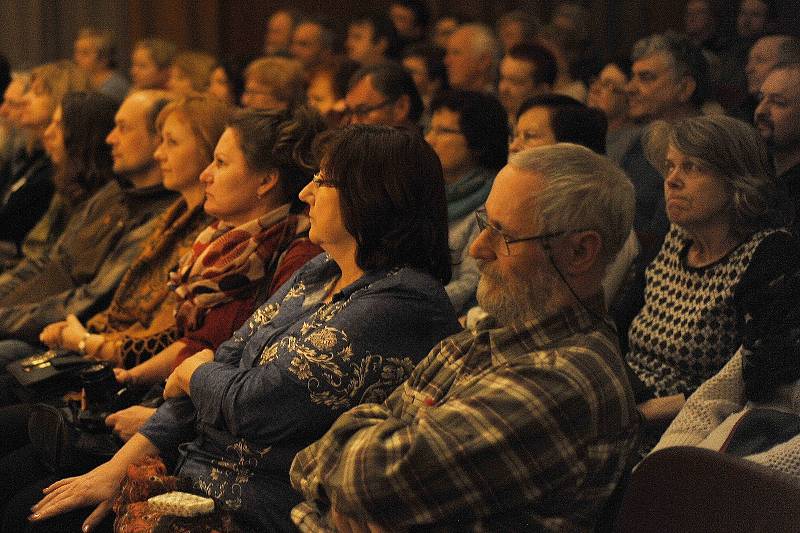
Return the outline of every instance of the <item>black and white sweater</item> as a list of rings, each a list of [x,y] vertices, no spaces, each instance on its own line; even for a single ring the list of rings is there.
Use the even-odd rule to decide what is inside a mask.
[[[682,393],[689,395],[722,368],[738,349],[742,341],[741,315],[736,313],[748,302],[747,312],[758,312],[752,309],[753,296],[780,271],[784,271],[798,254],[789,232],[774,229],[757,232],[721,259],[707,266],[699,268],[688,266],[686,259],[691,240],[683,230],[673,225],[660,251],[646,271],[645,303],[629,329],[629,351],[626,358],[633,371],[656,397]]]

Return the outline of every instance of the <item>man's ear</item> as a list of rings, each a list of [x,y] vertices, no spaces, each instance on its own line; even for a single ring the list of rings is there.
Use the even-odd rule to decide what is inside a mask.
[[[399,124],[408,120],[410,111],[410,101],[409,96],[404,94],[398,98],[398,99],[392,106],[392,116],[395,124]]]
[[[587,230],[570,234],[565,240],[565,248],[562,252],[562,263],[569,274],[576,275],[587,273],[595,267],[600,259],[602,247],[602,241],[599,233],[593,230]]]
[[[695,79],[691,76],[684,76],[679,83],[679,98],[682,103],[689,102],[697,88],[697,83]]]

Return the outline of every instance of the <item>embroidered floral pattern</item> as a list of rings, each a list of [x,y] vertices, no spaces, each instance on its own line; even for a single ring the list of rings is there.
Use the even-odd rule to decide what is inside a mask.
[[[259,464],[270,451],[271,447],[260,449],[252,449],[244,440],[240,440],[227,447],[227,450],[235,460],[215,460],[208,476],[201,476],[195,483],[195,487],[212,497],[221,501],[231,509],[239,509],[242,503],[241,498],[243,486],[248,484]]]

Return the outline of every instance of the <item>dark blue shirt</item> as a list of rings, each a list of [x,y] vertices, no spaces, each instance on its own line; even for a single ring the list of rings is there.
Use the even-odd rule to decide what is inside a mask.
[[[140,431],[166,454],[182,443],[178,474],[192,479],[199,490],[227,504],[247,526],[262,530],[292,530],[289,513],[300,497],[290,488],[288,470],[296,452],[320,438],[341,413],[363,402],[381,403],[408,376],[416,364],[442,339],[460,330],[454,311],[441,284],[430,275],[410,268],[367,273],[335,295],[329,304],[323,299],[341,271],[324,253],[307,264],[252,315],[248,322],[217,350],[214,362],[199,366],[189,382],[193,397],[166,401]]]

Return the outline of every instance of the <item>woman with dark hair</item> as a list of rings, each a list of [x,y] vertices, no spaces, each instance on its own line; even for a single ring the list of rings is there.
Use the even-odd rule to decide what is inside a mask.
[[[55,187],[55,193],[46,212],[28,234],[22,244],[22,256],[31,261],[42,261],[67,226],[71,215],[80,211],[86,200],[113,177],[111,150],[105,139],[114,125],[114,117],[117,107],[116,101],[105,95],[93,92],[75,92],[66,94],[54,112],[50,123],[43,133],[43,144],[54,169],[53,180]]]
[[[425,138],[439,157],[446,185],[449,233],[449,246],[452,254],[453,276],[446,289],[456,311],[460,316],[476,303],[475,296],[479,274],[476,260],[468,255],[469,246],[480,231],[474,213],[486,200],[496,174],[506,163],[508,152],[508,123],[507,116],[500,102],[494,97],[483,93],[468,91],[450,91],[435,100],[431,107],[432,113],[431,125]]]
[[[643,448],[652,447],[667,423],[676,415],[688,395],[723,367],[742,343],[742,325],[736,316],[737,306],[763,291],[767,282],[790,269],[798,254],[796,242],[784,227],[788,220],[782,207],[766,146],[752,127],[733,118],[719,115],[688,118],[672,124],[657,122],[652,124],[647,143],[649,160],[663,172],[667,214],[672,225],[660,251],[647,269],[643,306],[629,328],[627,361],[639,382],[634,384],[637,402],[650,427]]]
[[[445,194],[441,171],[433,151],[415,133],[383,127],[355,126],[341,131],[327,145],[319,174],[299,194],[309,206],[310,238],[327,252],[305,265],[280,289],[215,354],[207,349],[185,360],[170,376],[165,392],[166,402],[110,461],[81,476],[58,481],[45,489],[46,496],[33,509],[31,519],[45,527],[46,519],[83,506],[101,504],[83,524],[91,529],[109,509],[130,464],[156,453],[173,454],[181,442],[178,475],[196,490],[215,497],[223,513],[244,528],[263,531],[293,530],[288,512],[300,500],[289,484],[288,469],[295,453],[321,436],[341,412],[363,401],[381,401],[400,383],[438,340],[460,329],[441,284],[449,279]],[[150,512],[147,504],[130,505],[130,491],[123,486],[117,527],[144,516],[155,522],[160,515]],[[219,173],[231,162],[222,137],[218,151]],[[85,514],[75,511],[52,524],[61,528],[69,516],[83,521]],[[157,475],[153,484],[168,481]]]
[[[222,60],[212,73],[209,85],[206,92],[215,96],[230,105],[239,107],[242,95],[245,89],[245,79],[244,77],[246,66],[256,58],[251,55],[237,56]]]

